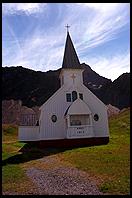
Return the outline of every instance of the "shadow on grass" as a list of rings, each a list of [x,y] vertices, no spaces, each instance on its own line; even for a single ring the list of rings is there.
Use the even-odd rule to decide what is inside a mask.
[[[6,159],[2,161],[2,166],[4,166],[8,164],[17,164],[26,162],[37,159],[43,158],[43,157],[55,154],[62,152],[66,151],[64,150],[69,150],[73,148],[57,148],[53,147],[45,148],[41,149],[36,146],[37,145],[31,144],[27,144],[23,146],[19,151],[19,153]]]

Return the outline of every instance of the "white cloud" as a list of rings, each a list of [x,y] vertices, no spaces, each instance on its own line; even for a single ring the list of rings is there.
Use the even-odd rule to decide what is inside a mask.
[[[5,63],[7,63],[4,65],[21,65],[27,68],[31,68],[38,71],[38,70],[43,71],[54,70],[59,68],[62,66],[62,62],[64,51],[64,35],[60,35],[60,36],[49,34],[50,35],[36,33],[31,37],[26,39],[24,44],[21,46],[21,50],[15,52],[12,57],[9,57],[12,59],[6,59]],[[83,59],[80,56],[80,63],[85,62],[85,63],[90,65],[92,69],[101,75],[112,80],[114,80],[121,74],[126,72],[130,72],[130,55],[129,51],[125,53],[124,52],[120,53],[121,54],[115,53],[115,54],[110,56],[110,55],[105,56],[105,54],[102,56],[98,56],[98,54],[95,56],[84,56]]]
[[[99,46],[109,41],[113,40],[117,38],[119,33],[125,29],[126,25],[130,24],[130,13],[129,8],[130,10],[130,5],[127,3],[77,3],[75,4],[66,4],[66,10],[63,14],[63,21],[59,24],[59,28],[62,29],[68,23],[70,26],[70,31],[71,35],[76,47],[77,47],[79,53],[85,54],[85,52],[89,49]]]
[[[64,45],[63,41],[64,39],[64,35],[58,35],[58,36],[51,33],[52,31],[52,29],[50,33],[49,31],[49,34],[39,31],[40,32],[37,31],[33,34],[26,38],[24,42],[20,45],[20,43],[18,46],[18,39],[16,43],[17,45],[17,49],[16,50],[12,49],[13,52],[14,50],[13,56],[10,56],[9,60],[8,58],[7,60],[3,53],[4,65],[15,65],[13,66],[21,65],[26,67],[31,68],[31,67],[36,70],[47,71],[52,69],[53,70],[61,67],[62,63],[62,55],[64,50],[64,46],[62,46],[61,43]],[[11,48],[8,49],[11,51]],[[21,45],[21,49],[19,49],[20,47]]]
[[[78,3],[78,5],[86,6],[100,12],[107,12],[107,13],[112,11],[112,12],[120,5],[122,4],[116,3]]]
[[[123,51],[121,54],[116,54],[115,52],[115,55],[106,57],[100,56],[85,58],[84,61],[85,62],[91,66],[91,68],[99,74],[103,76],[112,80],[114,80],[118,78],[121,74],[126,72],[130,72],[130,53],[128,52],[124,53]]]
[[[7,15],[14,14],[20,14],[18,13],[22,12],[28,15],[37,13],[42,12],[44,7],[47,4],[43,3],[2,3],[2,12],[5,16],[6,13]]]

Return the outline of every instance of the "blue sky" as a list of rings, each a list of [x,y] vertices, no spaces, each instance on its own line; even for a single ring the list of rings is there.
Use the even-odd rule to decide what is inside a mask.
[[[70,24],[70,34],[80,61],[81,63],[85,62],[95,71],[101,75],[114,81],[121,73],[130,72],[130,3],[3,3],[2,6],[2,66],[21,66],[38,71],[42,71],[55,70],[61,67],[62,63],[66,38],[66,30],[65,25]]]

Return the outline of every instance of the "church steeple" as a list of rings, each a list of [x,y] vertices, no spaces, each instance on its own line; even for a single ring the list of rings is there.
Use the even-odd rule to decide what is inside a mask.
[[[67,24],[66,28],[67,26],[67,35],[65,47],[64,55],[63,59],[62,68],[67,68],[76,69],[80,69],[82,68],[79,61],[78,57],[73,44],[69,33],[68,28],[69,27]]]
[[[60,78],[60,82],[61,86],[65,85],[72,86],[77,86],[77,84],[83,83],[83,78],[82,73],[84,70],[81,65],[79,61],[78,57],[73,44],[68,30],[69,26],[67,24],[67,35],[64,54],[63,60],[62,67],[59,77]]]

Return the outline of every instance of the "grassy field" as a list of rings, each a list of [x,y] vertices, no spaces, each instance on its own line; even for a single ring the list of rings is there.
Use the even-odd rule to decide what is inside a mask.
[[[16,157],[16,156],[21,153],[19,152],[20,148],[24,146],[24,143],[21,143],[17,142],[17,126],[9,125],[3,125],[2,128],[2,142],[3,140],[2,147],[2,185],[2,190],[7,192],[13,192],[24,193],[28,185],[28,188],[31,187],[31,182],[26,176],[24,172],[24,171],[19,164],[15,164],[13,160],[12,163],[7,163],[5,166],[3,163],[4,162],[7,160],[11,159],[12,157]]]
[[[112,117],[109,121],[110,133],[110,141],[108,145],[80,148],[79,148],[64,152],[61,156],[64,160],[66,160],[70,162],[75,166],[80,169],[88,172],[91,176],[96,177],[97,180],[98,178],[99,183],[99,187],[102,192],[106,192],[112,194],[129,194],[130,192],[130,114],[129,110],[128,110],[118,115],[120,116],[116,116]]]
[[[2,130],[3,137],[2,150],[2,157],[3,161],[2,172],[2,185],[3,191],[7,191],[11,192],[15,191],[21,194],[31,189],[35,188],[31,181],[26,176],[24,167],[26,167],[29,163],[31,167],[31,165],[39,162],[36,160],[42,157],[48,155],[56,154],[62,162],[71,164],[71,166],[76,167],[87,172],[92,177],[98,181],[98,185],[101,191],[110,194],[123,195],[130,194],[130,110],[125,110],[127,111],[121,113],[117,116],[113,116],[109,121],[110,133],[110,141],[108,145],[78,148],[63,151],[59,149],[45,149],[41,150],[34,147],[28,147],[28,152],[21,153],[21,148],[26,146],[26,144],[17,142],[17,126],[9,125],[3,125]]]

